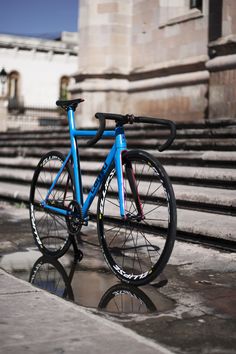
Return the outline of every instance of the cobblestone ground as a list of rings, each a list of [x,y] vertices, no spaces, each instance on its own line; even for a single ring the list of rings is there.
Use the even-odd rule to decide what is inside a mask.
[[[167,267],[154,284],[138,288],[132,288],[122,284],[111,274],[104,261],[98,245],[96,230],[96,226],[92,225],[83,230],[81,248],[85,256],[80,263],[75,263],[72,250],[57,263],[51,263],[46,259],[37,260],[42,256],[35,247],[32,238],[27,209],[18,205],[12,205],[0,203],[0,267],[18,277],[28,281],[30,277],[32,282],[62,297],[72,300],[79,305],[90,308],[92,312],[110,319],[132,329],[146,338],[150,338],[167,347],[177,353],[236,353],[236,340],[235,336],[236,320],[236,257],[235,253],[207,248],[200,245],[180,242],[176,242],[174,251]]]

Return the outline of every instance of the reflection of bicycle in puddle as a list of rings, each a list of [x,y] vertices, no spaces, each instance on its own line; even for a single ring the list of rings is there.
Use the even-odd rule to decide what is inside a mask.
[[[57,260],[46,256],[42,256],[37,260],[32,268],[29,281],[36,286],[56,295],[71,301],[75,300],[74,292],[71,284],[79,259],[75,257],[70,266],[69,271],[66,271],[62,264]],[[97,308],[100,310],[105,311],[111,314],[143,314],[152,313],[157,311],[157,307],[147,294],[142,289],[120,283],[109,288],[97,302],[98,303]],[[155,284],[155,288],[159,288],[167,284],[167,280],[165,279]]]

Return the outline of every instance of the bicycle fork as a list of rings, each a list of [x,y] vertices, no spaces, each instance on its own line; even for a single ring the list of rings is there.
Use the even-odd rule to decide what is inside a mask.
[[[140,221],[144,219],[143,209],[139,194],[138,187],[138,183],[137,183],[132,164],[129,160],[128,162],[122,163],[122,160],[125,159],[125,151],[120,155],[120,159],[119,163],[116,163],[116,167],[118,186],[118,191],[120,207],[120,213],[121,217],[125,220],[129,219],[133,219],[137,221]],[[137,213],[136,215],[130,212],[131,206],[129,206],[129,211],[126,205],[126,196],[128,192],[124,184],[124,172],[127,178],[131,193],[134,206],[136,207]]]
[[[134,218],[138,221],[143,220],[144,216],[141,202],[138,191],[138,187],[132,165],[131,161],[127,161],[124,165],[125,153],[127,152],[127,145],[123,127],[116,127],[116,140],[115,142],[116,146],[115,161],[117,177],[118,185],[118,191],[120,207],[120,216],[126,220],[129,218]],[[130,214],[126,207],[125,194],[126,193],[124,183],[124,173],[123,166],[125,166],[125,171],[128,181],[133,198],[134,203],[136,207],[138,214],[135,216]]]
[[[126,214],[126,216],[130,218],[134,218],[138,221],[140,221],[144,219],[143,209],[139,195],[138,189],[138,185],[136,179],[133,169],[132,164],[129,160],[125,165],[125,169],[131,192],[132,192],[132,196],[138,213],[137,215],[132,215],[129,213]]]

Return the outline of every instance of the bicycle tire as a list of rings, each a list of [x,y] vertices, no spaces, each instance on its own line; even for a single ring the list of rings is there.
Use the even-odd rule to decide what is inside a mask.
[[[168,261],[174,245],[176,233],[176,205],[174,193],[171,183],[167,174],[160,162],[152,156],[146,152],[141,150],[133,150],[124,154],[122,159],[124,182],[124,189],[127,219],[121,219],[120,215],[116,173],[114,166],[110,169],[99,193],[97,216],[97,221],[98,235],[103,254],[108,265],[118,278],[124,282],[134,285],[143,285],[149,283],[161,273]],[[138,196],[143,214],[144,218],[141,220],[137,217],[138,213],[137,197],[135,202],[128,178],[128,172],[129,166],[131,166],[138,192]]]
[[[68,229],[68,220],[63,216],[52,212],[43,208],[39,203],[44,200],[55,177],[65,160],[65,156],[60,151],[52,151],[45,154],[40,160],[36,168],[32,181],[30,193],[30,218],[33,236],[36,244],[40,251],[45,255],[59,258],[67,251],[71,243],[71,238]],[[66,208],[74,198],[73,175],[70,163],[68,162],[64,168],[54,188],[50,194],[48,200],[51,205]]]
[[[35,262],[32,268],[30,273],[29,282],[35,286],[63,298],[73,301],[74,297],[73,291],[70,280],[63,266],[57,259],[48,257],[43,255]]]
[[[136,314],[143,314],[157,312],[157,308],[152,301],[143,291],[136,287],[126,284],[117,284],[108,289],[99,302],[98,309],[112,313],[125,314],[129,313]]]

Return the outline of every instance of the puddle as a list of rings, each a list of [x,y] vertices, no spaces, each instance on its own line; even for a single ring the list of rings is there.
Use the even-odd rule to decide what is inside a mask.
[[[68,253],[58,260],[44,256],[33,247],[26,248],[22,251],[10,253],[2,256],[0,260],[0,267],[18,277],[31,283],[36,286],[65,299],[72,301],[81,306],[96,309],[110,315],[117,316],[124,318],[134,315],[146,315],[152,313],[159,313],[167,311],[173,308],[173,302],[167,297],[159,292],[158,289],[166,285],[168,281],[164,276],[157,278],[154,285],[149,285],[137,288],[119,282],[107,267],[103,259],[99,248],[87,244],[83,249],[84,256],[81,262],[75,259],[74,254]]]

